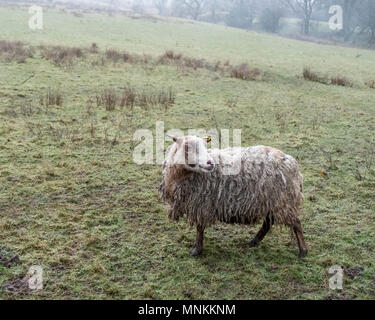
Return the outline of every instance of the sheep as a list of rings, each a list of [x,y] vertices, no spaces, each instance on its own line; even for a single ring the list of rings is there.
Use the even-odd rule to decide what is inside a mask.
[[[169,207],[167,213],[169,220],[177,220],[185,215],[190,225],[196,226],[197,232],[196,240],[190,255],[196,256],[202,253],[203,247],[204,229],[217,222],[252,225],[263,221],[262,227],[250,243],[250,247],[256,246],[265,236],[273,225],[285,225],[291,228],[297,238],[300,259],[306,255],[308,250],[304,240],[303,231],[299,218],[300,208],[303,198],[302,181],[303,177],[299,170],[299,165],[293,157],[271,147],[265,146],[253,146],[245,148],[206,149],[208,138],[204,139],[193,136],[170,136],[174,141],[163,164],[162,182],[159,187],[161,198]]]

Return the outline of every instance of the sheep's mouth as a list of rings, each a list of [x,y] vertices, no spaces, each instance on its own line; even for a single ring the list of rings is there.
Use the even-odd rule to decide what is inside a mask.
[[[214,170],[215,166],[214,164],[210,164],[212,165],[204,166],[199,165],[199,169],[205,172],[212,172]]]
[[[215,167],[215,165],[214,164],[206,165],[191,164],[187,164],[187,168],[190,170],[198,172],[203,172],[208,173],[213,171]]]

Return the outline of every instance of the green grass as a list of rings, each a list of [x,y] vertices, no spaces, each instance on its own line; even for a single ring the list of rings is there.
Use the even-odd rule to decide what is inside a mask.
[[[27,29],[28,11],[0,7],[0,39],[26,41],[32,45],[53,44],[87,47],[95,41],[102,52],[77,59],[71,67],[59,67],[40,57],[39,50],[23,64],[0,61],[0,246],[20,255],[21,262],[8,268],[0,266],[0,285],[25,274],[31,265],[42,265],[44,270],[44,290],[19,295],[0,289],[0,298],[107,299],[320,299],[345,296],[360,299],[374,299],[375,171],[375,90],[365,87],[364,82],[375,78],[375,51],[319,45],[185,20],[154,20],[86,13],[83,18],[52,10],[45,12],[45,30],[36,32]],[[298,260],[296,245],[290,246],[289,230],[275,228],[257,248],[248,248],[247,243],[260,226],[247,227],[218,224],[207,230],[204,255],[194,260],[188,256],[196,234],[184,221],[173,223],[167,221],[164,206],[158,198],[157,187],[161,178],[161,168],[155,165],[138,166],[132,162],[132,135],[137,128],[154,128],[157,120],[164,120],[166,129],[214,128],[216,121],[220,128],[242,128],[242,146],[265,144],[276,147],[296,157],[304,175],[305,200],[302,221],[309,253],[305,259]],[[169,49],[213,62],[229,60],[233,63],[247,62],[265,72],[262,81],[245,81],[230,78],[219,72],[153,64],[107,63],[103,66],[93,66],[92,62],[100,59],[105,48],[125,49],[130,52],[158,55]],[[136,87],[173,88],[177,94],[175,105],[167,110],[161,107],[107,110],[88,101],[104,88],[121,88],[128,83]],[[305,65],[322,74],[346,76],[354,82],[354,88],[330,86],[302,80],[302,70]],[[343,291],[331,291],[328,286],[328,268],[333,265],[365,268],[356,278],[344,277]],[[39,99],[50,87],[62,89],[64,101],[62,106],[39,106]],[[36,75],[22,84],[32,74]]]

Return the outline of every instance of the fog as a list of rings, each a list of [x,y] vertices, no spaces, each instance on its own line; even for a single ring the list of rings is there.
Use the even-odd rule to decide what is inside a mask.
[[[322,39],[329,42],[337,42],[347,45],[373,47],[375,43],[375,1],[371,0],[73,0],[6,1],[1,0],[0,3],[38,3],[50,6],[64,6],[77,9],[101,9],[115,11],[122,10],[139,14],[170,16],[225,25],[232,27],[279,34],[279,35],[307,40]]]

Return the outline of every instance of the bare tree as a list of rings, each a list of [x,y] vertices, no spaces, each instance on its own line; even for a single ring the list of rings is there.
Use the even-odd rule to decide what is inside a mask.
[[[355,31],[358,26],[358,12],[364,2],[363,0],[320,0],[322,8],[323,8],[328,12],[329,7],[333,5],[337,5],[341,6],[343,14],[343,28],[340,32],[343,37],[344,37],[344,41],[348,41],[355,32]]]
[[[227,17],[227,24],[230,26],[239,28],[248,29],[253,25],[253,21],[255,17],[256,13],[256,0],[230,0],[231,5]]]
[[[197,20],[202,13],[204,6],[206,0],[176,0],[181,3],[181,5],[185,8],[188,15],[192,17],[192,19]]]
[[[353,32],[354,32],[355,28],[353,28],[352,19],[355,10],[354,10],[358,2],[358,0],[342,0],[343,8],[343,27],[344,41],[347,41]]]
[[[165,14],[168,3],[168,0],[153,0],[153,3],[155,7],[158,11],[159,15],[161,15]]]
[[[358,11],[360,19],[358,20],[358,24],[361,30],[358,35],[364,34],[368,34],[369,38],[368,43],[372,45],[375,44],[375,4],[374,0],[363,0],[361,1],[360,2],[360,6],[358,9]]]
[[[207,0],[206,3],[206,5],[211,14],[211,22],[216,23],[217,21],[217,16],[216,18],[217,10],[220,9],[220,0]]]
[[[310,32],[310,22],[312,17],[314,6],[320,1],[316,0],[281,0],[284,4],[290,8],[296,15],[302,18],[302,32],[307,36]]]

